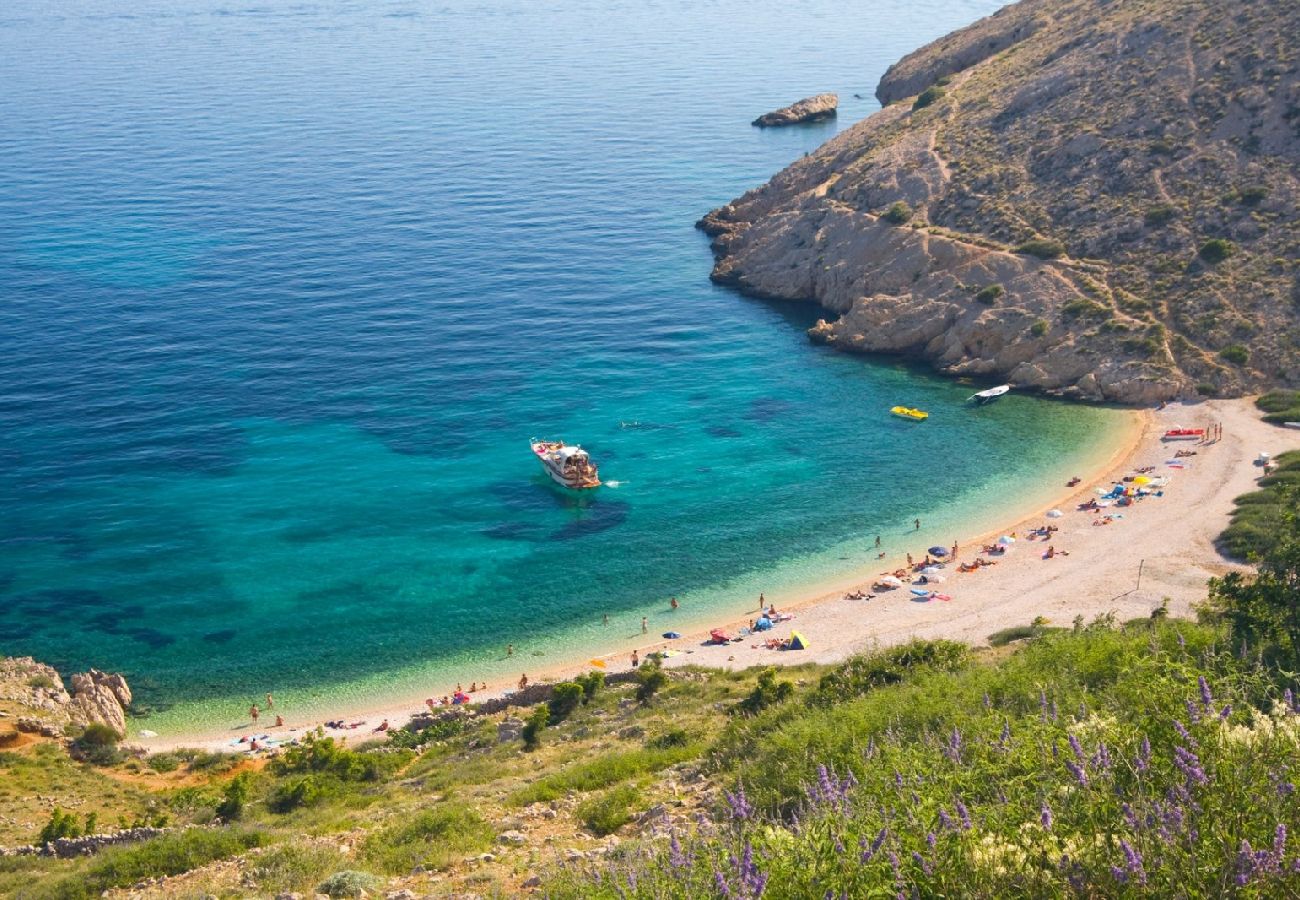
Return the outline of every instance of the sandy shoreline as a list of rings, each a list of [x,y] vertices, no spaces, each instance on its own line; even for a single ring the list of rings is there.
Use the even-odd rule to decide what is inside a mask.
[[[1168,596],[1171,614],[1190,615],[1192,604],[1205,598],[1205,580],[1239,566],[1219,556],[1212,543],[1228,522],[1234,497],[1252,490],[1262,470],[1252,462],[1261,450],[1277,453],[1300,447],[1300,434],[1263,423],[1249,399],[1171,405],[1160,411],[1139,412],[1112,454],[1072,489],[1062,485],[1052,502],[999,528],[979,534],[958,534],[961,562],[974,559],[980,546],[1013,531],[1021,538],[996,567],[960,574],[950,565],[941,589],[952,601],[914,602],[907,588],[881,594],[871,601],[845,600],[844,593],[858,587],[868,591],[875,575],[905,564],[900,554],[874,561],[858,574],[804,587],[797,596],[769,595],[767,599],[797,616],[760,637],[785,637],[797,628],[812,648],[798,653],[768,650],[755,638],[723,646],[701,646],[708,631],[684,631],[680,641],[649,640],[635,647],[642,653],[670,647],[682,651],[666,664],[739,667],[837,661],[876,646],[902,642],[914,637],[944,637],[980,645],[993,632],[1044,617],[1053,625],[1068,625],[1077,614],[1087,619],[1112,612],[1121,620],[1147,615]],[[1124,514],[1110,525],[1094,526],[1095,515],[1076,511],[1077,505],[1143,465],[1171,478],[1162,497],[1152,497],[1126,508],[1105,510]],[[240,734],[268,734],[286,741],[324,722],[288,718],[283,728],[269,727],[266,715],[258,727],[136,740],[152,751],[191,746],[227,750]],[[422,698],[405,696],[338,710],[332,717],[368,723],[364,727],[334,734],[363,740],[385,718],[396,728],[423,707]],[[1162,432],[1173,427],[1205,427],[1222,422],[1223,439],[1215,444],[1161,443]],[[593,667],[584,659],[529,670],[531,681],[561,680]],[[629,668],[631,645],[604,656],[607,672]],[[1060,529],[1049,542],[1025,541],[1026,532],[1049,521]],[[1197,451],[1180,470],[1165,465],[1178,449]],[[474,695],[478,701],[502,694],[515,685],[497,684]],[[713,623],[734,635],[752,616]],[[1043,515],[1052,506],[1061,509],[1065,516],[1051,521]],[[1069,555],[1041,558],[1049,544]],[[919,542],[910,552],[918,559],[926,552]],[[521,668],[536,662],[520,658]]]

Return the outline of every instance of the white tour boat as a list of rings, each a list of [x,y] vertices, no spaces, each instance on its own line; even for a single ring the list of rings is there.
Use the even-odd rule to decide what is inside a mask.
[[[560,441],[545,441],[534,439],[530,441],[533,452],[539,460],[549,476],[560,485],[573,489],[589,489],[601,486],[596,466],[591,461],[586,451],[575,445],[567,445]]]

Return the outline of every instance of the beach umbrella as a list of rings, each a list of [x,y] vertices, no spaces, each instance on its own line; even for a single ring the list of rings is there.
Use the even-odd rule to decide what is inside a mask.
[[[1002,535],[1004,536],[999,537],[998,542],[1000,545],[1007,546],[1015,542],[1015,539],[1007,535]]]
[[[1047,511],[1046,516],[1049,518],[1060,518],[1064,515],[1062,511],[1058,509],[1051,509]]]
[[[681,637],[680,633],[674,631],[671,631],[663,633],[662,637],[666,639],[677,639]]]
[[[1136,484],[1141,485],[1150,483],[1153,479],[1147,476],[1138,476],[1133,479],[1133,483]]]
[[[892,575],[885,575],[877,579],[878,583],[889,584],[895,586],[902,586],[903,582],[898,578]]]
[[[588,664],[601,668],[606,668],[606,661],[599,659],[591,659]]]
[[[939,546],[933,546],[928,549],[929,554],[940,557],[947,556],[949,551],[943,547]]]

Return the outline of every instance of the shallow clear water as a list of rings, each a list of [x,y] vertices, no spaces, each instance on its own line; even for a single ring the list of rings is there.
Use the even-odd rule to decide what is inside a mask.
[[[876,532],[894,549],[917,515],[944,540],[959,517],[1017,499],[1031,474],[1058,473],[1105,441],[1114,414],[1016,396],[977,412],[959,405],[971,390],[887,363],[840,357],[806,341],[813,309],[752,301],[709,285],[707,244],[691,223],[827,138],[840,126],[753,130],[753,116],[821,89],[840,91],[844,126],[876,108],[870,92],[886,66],[907,51],[1000,5],[996,0],[566,3],[289,2],[278,0],[7,0],[0,16],[0,652],[35,654],[58,666],[126,670],[163,727],[178,727],[200,708],[241,708],[266,689],[301,701],[419,670],[432,686],[498,670],[506,641],[523,657],[638,638],[641,614],[663,624],[668,595],[684,597],[693,613],[746,609],[752,587],[790,585],[861,566]],[[526,448],[532,435],[582,441],[613,485],[577,498],[551,487]],[[886,415],[896,401],[930,409],[931,421],[915,426]]]

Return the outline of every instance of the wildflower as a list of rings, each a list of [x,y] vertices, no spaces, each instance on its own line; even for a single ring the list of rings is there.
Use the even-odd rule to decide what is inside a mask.
[[[932,832],[928,832],[926,838],[927,845],[933,850],[937,843],[937,836]]]
[[[1091,766],[1098,771],[1109,771],[1112,765],[1112,761],[1105,743],[1099,743],[1098,748],[1091,760]]]
[[[744,887],[749,897],[754,898],[761,896],[767,881],[767,876],[760,871],[754,861],[752,847],[750,843],[746,841],[737,870],[740,884]]]
[[[1069,744],[1075,755],[1076,759],[1079,763],[1084,763],[1086,758],[1080,742],[1075,735],[1071,734],[1067,736]]]
[[[896,787],[901,788],[903,785],[903,777],[901,773],[896,770],[894,774],[894,782]]]
[[[1202,705],[1206,711],[1211,709],[1213,705],[1213,697],[1207,681],[1204,676],[1198,676],[1198,685]]]
[[[983,697],[983,703],[986,710],[990,710],[992,707],[992,702],[990,696],[987,692],[984,692]]]
[[[947,757],[952,761],[960,764],[963,741],[960,731],[956,728],[954,728],[944,752]]]
[[[1055,723],[1058,719],[1058,711],[1055,699],[1050,702],[1050,718]]]
[[[1003,749],[1006,748],[1011,736],[1009,721],[1005,720],[1004,721],[999,741],[999,747]]]
[[[725,875],[719,870],[715,870],[714,875],[714,880],[719,896],[730,899],[733,895],[727,882]]]
[[[1175,729],[1183,740],[1194,748],[1197,742],[1180,720],[1175,720],[1173,724]]]
[[[912,856],[913,860],[922,868],[923,872],[927,875],[931,874],[931,867],[929,864],[919,852],[913,851]]]
[[[1146,877],[1141,856],[1126,840],[1120,839],[1121,849],[1125,856],[1126,871],[1136,880],[1139,885],[1145,885]]]
[[[682,849],[676,830],[674,829],[670,835],[670,851],[669,858],[670,866],[675,869],[679,869],[685,867],[688,863],[687,859]]]
[[[1082,787],[1088,787],[1089,781],[1086,773],[1079,765],[1072,761],[1066,760],[1066,767]]]
[[[1185,701],[1185,703],[1189,718],[1192,724],[1197,724],[1200,720],[1200,714],[1195,704],[1190,699]]]
[[[1186,646],[1186,641],[1184,637],[1181,632],[1177,632],[1177,641],[1180,648],[1185,650]]]
[[[969,811],[959,797],[955,801],[955,807],[964,829],[969,830],[973,827]]]
[[[1196,754],[1182,747],[1175,747],[1175,765],[1186,777],[1189,784],[1204,784],[1209,781]]]
[[[885,841],[888,833],[888,829],[882,827],[876,837],[866,849],[861,853],[860,861],[864,864],[870,861],[878,852]],[[862,842],[865,843],[865,837]]]
[[[1222,709],[1219,714],[1220,721],[1226,721],[1229,717],[1232,710],[1232,704],[1227,704]]]
[[[1294,697],[1292,689],[1288,687],[1284,692],[1284,702],[1290,712],[1300,712],[1300,707],[1297,707]]]
[[[1041,808],[1040,815],[1040,823],[1045,830],[1051,830],[1053,823],[1053,814],[1049,805],[1044,801]]]
[[[1151,746],[1148,738],[1144,735],[1135,764],[1136,769],[1140,774],[1148,770],[1151,758]]]
[[[748,820],[753,814],[753,808],[748,801],[742,783],[735,793],[724,791],[724,796],[729,807],[731,818],[737,821]]]
[[[1040,696],[1039,700],[1040,706],[1040,720],[1046,722],[1048,717],[1048,702],[1045,692],[1040,689]]]
[[[938,816],[941,828],[948,830],[955,829],[955,824],[951,818],[944,809],[940,808],[938,812]]]

